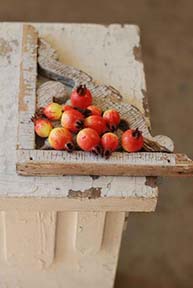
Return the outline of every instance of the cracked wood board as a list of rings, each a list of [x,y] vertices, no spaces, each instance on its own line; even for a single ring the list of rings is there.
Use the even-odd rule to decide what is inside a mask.
[[[155,153],[141,152],[132,154],[115,152],[108,161],[98,156],[94,156],[90,153],[86,153],[81,151],[70,154],[66,152],[56,151],[28,150],[18,150],[18,158],[22,160],[17,165],[17,170],[19,174],[27,176],[27,175],[38,176],[73,175],[98,175],[105,176],[103,175],[132,176],[174,176],[180,175],[188,176],[193,174],[193,170],[192,161],[186,155],[180,154]]]
[[[17,162],[16,168],[18,173],[22,175],[32,176],[35,175],[39,176],[78,175],[96,175],[139,176],[168,176],[193,175],[193,162],[187,157],[180,154],[174,154],[168,155],[163,153],[159,154],[153,152],[145,153],[130,154],[123,152],[116,152],[109,160],[105,160],[100,157],[94,157],[93,155],[82,152],[74,153],[70,155],[65,152],[60,153],[51,151],[46,151],[30,150],[32,145],[30,140],[28,146],[28,139],[35,139],[33,126],[28,124],[31,118],[30,113],[35,114],[36,90],[37,51],[38,33],[35,28],[29,25],[24,25],[22,47],[22,52],[19,103],[19,128]],[[39,41],[38,61],[40,70],[43,75],[54,80],[60,81],[72,88],[82,83],[86,84],[93,94],[94,100],[94,104],[100,105],[105,109],[112,107],[118,110],[123,118],[127,120],[131,128],[139,128],[150,143],[154,141],[154,137],[152,137],[143,114],[139,109],[124,101],[124,96],[111,86],[98,84],[87,74],[76,68],[64,64],[58,60],[58,56],[55,50],[44,39]],[[156,142],[156,147],[161,151],[169,151],[168,146],[165,147]],[[164,136],[161,136],[161,143],[168,141],[170,147],[172,141]],[[25,137],[21,136],[23,130]],[[154,152],[154,144],[151,148]],[[132,50],[136,51],[135,46]],[[27,143],[24,142],[27,138]]]
[[[17,122],[15,110],[18,98],[19,76],[23,25],[18,23],[0,23],[1,38],[0,69],[0,76],[1,98],[4,105],[0,107],[0,116],[1,124],[0,129],[1,135],[4,135],[4,141],[0,141],[0,157],[1,161],[0,172],[0,210],[24,209],[31,210],[74,210],[104,211],[105,209],[109,211],[152,211],[155,209],[158,195],[158,189],[154,178],[144,177],[103,177],[78,176],[52,177],[26,177],[18,176],[15,171],[16,155],[15,151],[17,131]],[[139,46],[140,40],[138,32],[138,27],[133,25],[126,25],[123,27],[119,25],[111,25],[105,28],[103,25],[73,24],[50,24],[34,24],[40,34],[55,45],[61,56],[62,61],[72,66],[76,62],[78,68],[89,72],[96,79],[98,83],[102,83],[105,76],[105,82],[109,85],[116,83],[116,88],[120,90],[125,95],[125,99],[131,99],[133,104],[137,106],[144,115],[145,113],[143,105],[144,97],[140,89],[146,89],[143,68],[143,64],[135,59],[132,55],[133,47]],[[90,45],[86,46],[85,54],[79,50],[75,38],[80,37],[84,34],[85,39],[95,38],[96,33],[98,38],[98,45],[92,45],[93,41],[89,41]],[[110,62],[112,55],[116,52],[115,40],[118,35],[122,35],[122,39],[119,43],[122,54],[118,54],[119,58]],[[130,79],[127,82],[123,79],[118,79],[119,73],[123,73],[125,78]],[[71,55],[72,50],[71,45],[76,52],[76,59]],[[131,81],[137,73],[139,81]],[[116,70],[112,68],[113,65],[117,66],[118,62],[120,65]],[[95,58],[92,52],[94,48],[96,56]],[[100,57],[98,51],[104,51]],[[97,60],[94,65],[93,61],[97,56]],[[101,49],[106,42],[104,50]],[[80,61],[83,57],[84,61]]]

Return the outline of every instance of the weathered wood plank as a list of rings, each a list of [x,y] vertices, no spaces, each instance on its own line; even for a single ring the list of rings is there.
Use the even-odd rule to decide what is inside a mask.
[[[59,151],[25,150],[16,152],[18,156],[17,169],[18,174],[23,175],[41,176],[58,175],[101,175],[105,176],[109,175],[124,176],[193,176],[193,161],[183,154],[153,153],[149,152],[127,153],[116,152],[107,160],[99,156],[95,156],[90,153],[86,153],[82,151],[76,152],[70,154],[64,151]]]
[[[48,104],[54,101],[55,102],[59,102],[64,103],[67,99],[68,96],[66,87],[62,83],[55,81],[48,81],[39,86],[39,87],[37,90],[37,108],[44,107]]]
[[[31,118],[34,114],[36,109],[36,91],[37,69],[37,52],[38,32],[33,26],[24,24],[23,27],[22,50],[21,57],[20,72],[19,101],[18,99],[19,104],[18,123],[18,130],[17,149],[31,149],[35,148],[35,137],[33,123],[31,122]]]

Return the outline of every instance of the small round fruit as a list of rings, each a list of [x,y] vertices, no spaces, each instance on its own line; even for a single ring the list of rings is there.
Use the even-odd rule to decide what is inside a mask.
[[[113,109],[109,109],[104,112],[103,117],[105,120],[107,124],[107,126],[110,130],[110,131],[114,132],[113,131],[117,130],[118,127],[120,122],[120,117],[119,113],[115,110]]]
[[[85,109],[92,104],[92,97],[91,93],[89,89],[87,89],[86,85],[79,85],[76,89],[72,91],[72,93],[70,97],[72,106],[82,109]]]
[[[107,129],[105,120],[100,116],[96,115],[92,115],[92,116],[87,117],[84,122],[84,126],[87,128],[91,128],[93,129],[100,135],[106,131],[106,129]]]
[[[61,118],[62,112],[62,105],[53,102],[53,103],[48,104],[43,110],[43,114],[50,120],[59,120]]]
[[[69,109],[71,110],[67,110],[62,114],[61,123],[62,127],[66,128],[72,132],[75,133],[79,131],[83,126],[84,122],[83,124],[84,116],[79,111],[74,109]]]
[[[109,133],[105,133],[101,138],[101,142],[103,150],[103,155],[106,159],[109,158],[113,151],[114,152],[118,147],[119,143],[119,139],[117,135],[111,132],[107,132]]]
[[[89,110],[91,114],[89,115],[96,115],[101,116],[102,114],[102,110],[98,107],[94,105],[91,105],[87,107],[87,110]]]
[[[134,130],[132,129],[130,129],[126,131],[122,134],[122,146],[125,151],[130,152],[136,152],[141,150],[143,146],[144,142],[144,139],[142,135],[141,131],[138,130],[138,128]]]
[[[42,138],[46,138],[48,137],[50,133],[53,128],[53,127],[49,120],[45,119],[42,119],[40,118],[32,121],[34,121],[34,128],[37,135]]]
[[[79,132],[77,136],[77,143],[80,148],[84,151],[92,152],[96,154],[97,155],[101,153],[100,140],[100,138],[98,134],[94,129],[89,128],[85,128],[80,131]]]
[[[63,105],[62,106],[62,110],[63,112],[69,110],[73,109],[73,107],[69,105],[65,104]]]
[[[52,130],[49,136],[48,140],[51,147],[56,150],[66,150],[70,152],[72,151],[74,147],[73,143],[73,139],[72,134],[69,130],[65,128],[57,127]]]

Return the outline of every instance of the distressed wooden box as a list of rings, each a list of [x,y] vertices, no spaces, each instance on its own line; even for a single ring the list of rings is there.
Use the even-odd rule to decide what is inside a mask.
[[[23,25],[23,39],[21,57],[20,82],[19,105],[18,137],[17,148],[17,162],[16,167],[18,174],[25,175],[39,175],[43,176],[56,175],[96,175],[143,176],[193,175],[193,162],[185,155],[181,154],[167,153],[173,151],[173,143],[168,137],[162,136],[152,137],[146,116],[147,111],[142,112],[136,107],[130,104],[131,99],[127,96],[121,95],[121,92],[110,86],[100,83],[96,83],[89,75],[82,71],[67,65],[62,61],[59,60],[55,50],[45,41],[39,38],[37,30],[32,25]],[[81,83],[86,84],[93,94],[95,103],[103,108],[114,107],[121,113],[122,117],[126,117],[132,129],[133,128],[139,128],[143,133],[148,152],[129,153],[123,152],[116,152],[107,160],[82,151],[76,151],[71,154],[65,151],[42,150],[38,149],[33,124],[30,119],[35,113],[38,101],[37,88],[40,75],[62,83],[72,88]],[[139,47],[133,47],[133,57],[139,57]],[[135,78],[128,81],[138,81],[137,68]],[[76,48],[72,47],[74,55],[73,56],[76,60]],[[54,43],[54,38],[49,40]],[[108,78],[103,81],[108,83]],[[118,55],[122,51],[116,51]],[[120,74],[120,82],[122,76]],[[114,45],[119,45],[115,42]],[[116,67],[111,68],[116,70]],[[141,89],[142,93],[145,90]]]

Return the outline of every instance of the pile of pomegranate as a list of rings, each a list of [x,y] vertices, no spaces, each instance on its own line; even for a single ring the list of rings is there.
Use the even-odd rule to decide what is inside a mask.
[[[89,89],[85,85],[81,85],[74,90],[73,90],[70,96],[71,105],[61,105],[57,103],[50,103],[45,107],[41,108],[41,113],[38,113],[33,119],[35,131],[38,136],[42,138],[48,138],[48,141],[51,148],[57,150],[65,150],[71,153],[77,147],[82,150],[92,152],[97,155],[101,155],[107,159],[115,151],[121,146],[124,151],[131,152],[135,152],[139,151],[143,148],[144,140],[141,131],[127,128],[123,133],[120,140],[116,132],[120,125],[121,120],[120,115],[115,109],[109,109],[104,111],[99,107],[92,105],[93,98]],[[55,121],[60,121],[59,127],[54,127]]]

